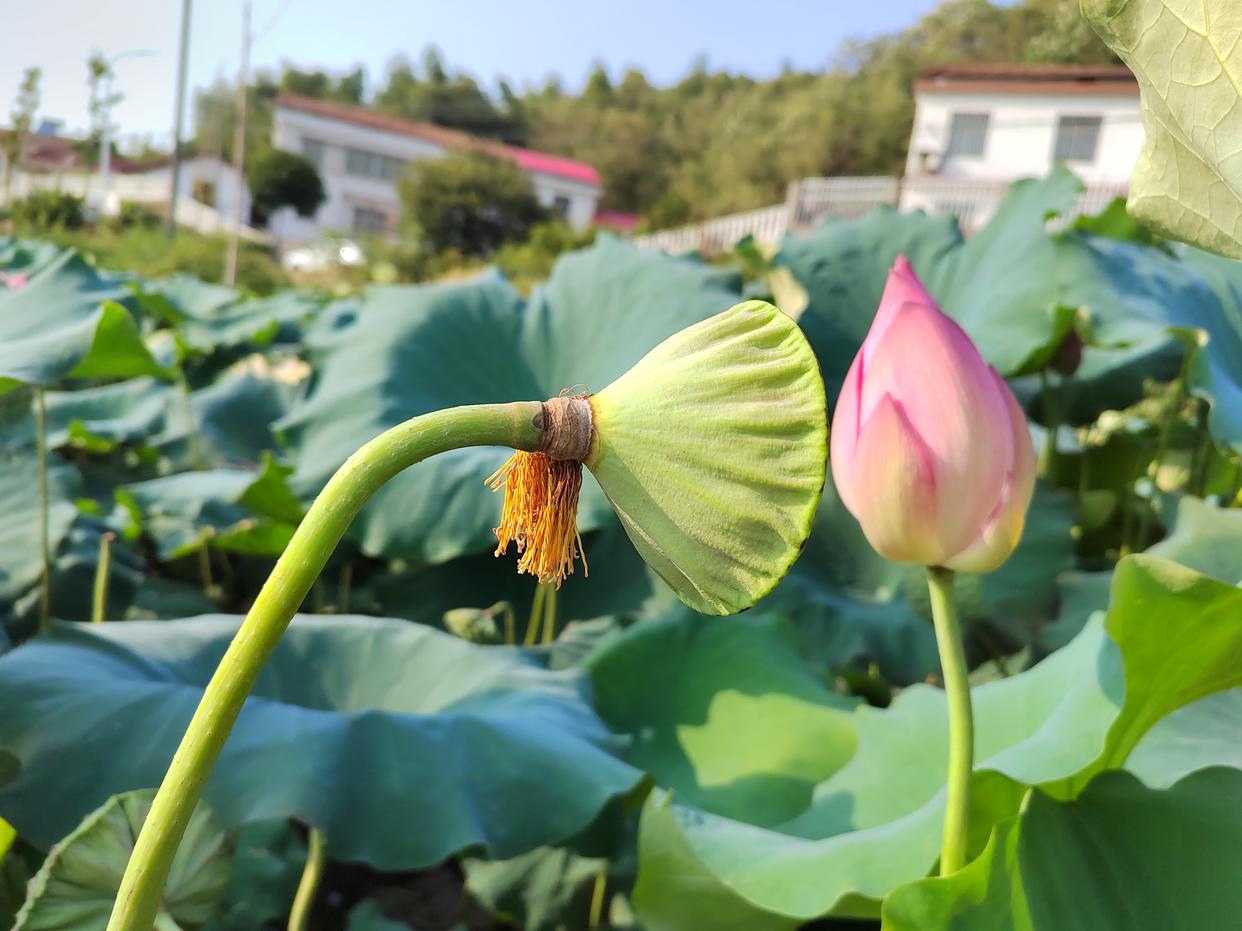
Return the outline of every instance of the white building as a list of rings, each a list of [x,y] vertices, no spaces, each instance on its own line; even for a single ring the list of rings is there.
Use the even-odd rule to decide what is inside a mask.
[[[396,182],[410,162],[439,157],[454,149],[477,149],[514,161],[528,175],[538,201],[579,230],[591,224],[600,194],[600,178],[593,167],[582,162],[490,141],[448,128],[385,115],[366,108],[281,93],[276,103],[272,143],[277,148],[302,154],[317,165],[327,197],[313,218],[301,218],[289,209],[280,210],[269,222],[273,233],[284,243],[305,242],[326,233],[391,232],[401,211]]]
[[[1087,183],[1127,184],[1143,141],[1138,83],[1125,66],[948,66],[925,72],[914,86],[916,109],[905,176],[935,175],[1008,182],[1023,177],[1043,177],[1057,161],[1065,164]]]

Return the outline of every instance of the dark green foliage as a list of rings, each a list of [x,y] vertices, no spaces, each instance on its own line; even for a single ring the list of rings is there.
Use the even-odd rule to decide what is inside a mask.
[[[420,162],[399,184],[403,208],[403,220],[436,252],[452,250],[467,257],[488,257],[506,242],[525,239],[533,227],[547,217],[546,211],[535,198],[529,180],[515,163],[481,152],[469,151]]]
[[[256,224],[265,227],[272,212],[284,206],[293,207],[300,216],[311,217],[326,198],[325,192],[318,171],[309,160],[298,154],[277,149],[267,149],[248,165],[247,177],[252,199],[251,217]]]
[[[10,214],[15,225],[19,229],[40,234],[54,230],[77,230],[85,224],[84,202],[81,197],[47,188],[34,191],[10,204]]]

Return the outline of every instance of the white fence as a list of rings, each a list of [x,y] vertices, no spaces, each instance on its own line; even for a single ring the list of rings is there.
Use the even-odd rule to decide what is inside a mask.
[[[1009,182],[993,182],[934,176],[904,179],[882,176],[866,177],[810,178],[792,183],[785,203],[636,237],[632,240],[640,248],[679,254],[694,251],[710,254],[726,251],[749,234],[761,243],[775,244],[787,234],[802,231],[827,218],[854,219],[881,205],[899,207],[903,211],[922,210],[930,214],[953,214],[966,235],[974,233],[988,222],[1009,187]],[[1098,213],[1115,198],[1127,196],[1126,185],[1099,184],[1086,186],[1073,210],[1049,224],[1060,227],[1080,214]]]

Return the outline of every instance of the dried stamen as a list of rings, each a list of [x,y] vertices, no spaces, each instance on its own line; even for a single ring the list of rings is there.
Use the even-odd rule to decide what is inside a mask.
[[[541,452],[518,451],[485,482],[493,490],[504,488],[505,496],[500,525],[494,529],[499,543],[494,555],[503,555],[511,542],[516,544],[519,555],[518,572],[535,575],[540,582],[554,582],[557,588],[573,572],[575,559],[581,560],[586,575],[587,565],[576,521],[579,494],[582,480],[582,467],[580,461],[553,459]]]

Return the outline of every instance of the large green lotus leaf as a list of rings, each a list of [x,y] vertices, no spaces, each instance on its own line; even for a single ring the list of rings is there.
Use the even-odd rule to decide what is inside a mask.
[[[745,611],[777,585],[805,546],[825,481],[827,438],[825,390],[813,355],[797,324],[770,304],[752,300],[678,332],[655,348],[628,372],[591,398],[593,440],[586,463],[615,509],[630,539],[648,564],[694,610],[715,616]]]
[[[40,870],[31,881],[27,898],[13,931],[83,931],[105,929],[137,836],[149,809],[155,790],[144,789],[116,795],[84,818],[79,826],[53,847]],[[215,823],[206,805],[199,805],[191,815],[175,856],[161,902],[161,915],[154,926],[161,931],[201,929],[216,913],[227,886],[232,845],[227,833]]]
[[[1196,354],[1191,363],[1190,382],[1195,392],[1208,399],[1211,405],[1209,422],[1213,435],[1222,442],[1231,444],[1236,452],[1242,451],[1242,263],[1184,246],[1177,252],[1187,266],[1195,271],[1212,291],[1211,296],[1179,305],[1176,321],[1180,326],[1200,328],[1206,332],[1208,342]]]
[[[597,391],[668,336],[735,303],[734,278],[694,262],[640,252],[607,236],[590,248],[560,260],[547,286],[528,308],[510,285],[493,272],[464,283],[372,288],[357,306],[333,306],[328,315],[335,322],[316,328],[310,356],[318,376],[307,398],[277,425],[297,449],[295,485],[303,496],[314,495],[351,453],[382,431],[416,415],[456,405],[548,398],[581,383]],[[508,451],[477,447],[440,455],[394,478],[363,510],[351,531],[366,553],[422,564],[438,563],[492,547],[501,501],[482,487],[483,480],[506,460]],[[580,508],[580,528],[585,532],[612,521],[611,511],[592,480],[586,480]]]
[[[32,275],[48,265],[52,264],[61,258],[65,250],[53,242],[41,240],[29,240],[0,237],[0,266],[6,273]]]
[[[1150,786],[1167,787],[1188,774],[1208,766],[1224,764],[1242,768],[1242,689],[1229,689],[1186,705],[1163,718],[1144,735],[1126,761],[1126,767]],[[1192,496],[1179,500],[1176,524],[1171,534],[1148,550],[1149,555],[1167,558],[1223,582],[1235,584],[1242,582],[1242,511],[1217,508]]]
[[[567,848],[543,848],[510,860],[498,861],[467,860],[463,863],[468,892],[490,912],[522,931],[565,931],[569,928],[588,927],[591,897],[597,879],[609,866],[608,860],[582,856]]]
[[[1139,82],[1145,140],[1131,179],[1128,207],[1135,217],[1158,232],[1234,258],[1242,258],[1242,23],[1236,5],[1228,0],[1081,0],[1083,13],[1102,38],[1134,73]]]
[[[0,391],[19,383],[51,385],[67,377],[128,377],[142,375],[170,377],[171,372],[156,361],[143,342],[136,321],[121,303],[129,294],[119,283],[101,276],[73,250],[66,250],[53,262],[45,265],[21,288],[0,290]]]
[[[924,569],[886,561],[868,544],[856,520],[842,504],[829,477],[805,552],[785,579],[761,605],[759,610],[783,613],[796,623],[802,651],[836,665],[875,662],[886,679],[901,684],[919,681],[939,669]],[[1075,508],[1072,496],[1040,484],[1037,488],[1022,539],[1013,556],[998,571],[982,576],[959,575],[955,581],[961,611],[967,624],[973,659],[981,659],[992,651],[1015,652],[1030,641],[1058,613],[1057,577],[1074,564],[1073,529]]]
[[[586,703],[581,675],[548,672],[517,648],[477,646],[410,622],[357,616],[298,616],[285,634],[244,707],[206,788],[205,798],[225,825],[290,815],[324,830],[331,857],[391,870],[427,867],[464,848],[479,848],[500,859],[564,840],[587,827],[609,799],[631,789],[642,776],[608,752],[615,741]],[[24,764],[19,779],[0,788],[0,813],[35,845],[49,845],[109,794],[158,784],[199,699],[241,619],[231,615],[181,620],[64,626],[0,658],[0,739]]]
[[[888,709],[857,709],[858,751],[845,766],[816,787],[810,807],[776,828],[757,826],[653,793],[644,809],[636,903],[651,929],[685,927],[692,889],[713,889],[711,918],[719,917],[721,927],[782,928],[828,913],[874,915],[876,903],[897,886],[924,877],[935,861],[939,844],[947,747],[947,718],[943,691],[918,684],[903,691]],[[1098,614],[1069,645],[1026,672],[973,688],[976,723],[976,771],[972,821],[973,849],[981,849],[992,824],[1015,813],[1026,786],[1041,786],[1060,797],[1073,797],[1099,770],[1121,767],[1137,742],[1161,718],[1198,699],[1242,684],[1242,669],[1234,660],[1242,649],[1242,626],[1235,622],[1242,605],[1242,592],[1163,560],[1142,556],[1126,558],[1116,570],[1106,636]],[[732,911],[750,915],[747,925],[728,924]]]
[[[117,500],[130,512],[134,533],[141,532],[153,539],[161,559],[170,560],[192,553],[208,544],[255,555],[280,555],[302,517],[302,506],[285,481],[292,469],[278,464],[267,454],[259,470],[229,469],[183,472],[117,488]]]
[[[296,827],[286,819],[249,822],[237,829],[227,887],[217,912],[207,927],[207,931],[254,931],[258,928],[266,928],[288,915],[307,857],[307,847]]]
[[[1103,928],[1124,928],[1128,931],[1167,931],[1172,928],[1224,928],[1233,926],[1242,910],[1242,887],[1237,883],[1236,866],[1242,856],[1242,771],[1218,768],[1197,772],[1166,790],[1148,788],[1127,772],[1102,773],[1074,801],[1058,802],[1036,790],[1017,818],[1000,823],[982,856],[950,877],[923,880],[897,889],[883,904],[884,931],[1096,931]]]
[[[135,288],[139,309],[157,319],[173,325],[179,343],[195,352],[207,353],[248,344],[265,345],[278,338],[295,338],[300,331],[301,325],[310,320],[324,303],[322,298],[309,291],[286,290],[266,298],[244,298],[232,288],[203,282],[190,276],[180,275],[147,282]]]
[[[34,451],[28,448],[0,446],[0,604],[9,604],[38,583],[42,573],[40,549],[39,463]],[[79,482],[73,469],[52,456],[49,460],[48,481],[49,503],[49,549],[55,554],[70,531],[78,512],[74,504]]]
[[[964,243],[962,235],[952,215],[930,217],[921,212],[903,214],[884,206],[855,221],[828,220],[808,235],[786,237],[773,261],[780,267],[787,268],[807,293],[810,302],[797,319],[818,357],[829,397],[835,399],[851,363],[868,332],[890,270],[897,255],[904,255],[921,271],[936,266]]]
[[[1051,235],[1046,228],[1047,218],[1072,208],[1082,184],[1061,166],[1041,181],[1019,181],[1012,186],[985,227],[967,241],[962,239],[952,219],[882,210],[856,221],[832,221],[805,237],[786,240],[778,259],[807,290],[810,302],[800,320],[820,360],[830,397],[834,396],[870,325],[895,256],[905,254],[942,308],[961,323],[991,364],[1008,377],[1042,366],[1073,322],[1073,311],[1086,310],[1098,348],[1088,348],[1076,379],[1078,400],[1087,416],[1107,406],[1125,406],[1140,392],[1143,377],[1175,373],[1179,348],[1161,327],[1152,328],[1141,317],[1136,326],[1119,277],[1101,277],[1091,245],[1099,239],[1080,232]]]
[[[836,771],[853,755],[857,741],[850,701],[831,692],[822,673],[799,656],[793,627],[777,617],[748,615],[729,620],[695,616],[681,609],[662,619],[641,622],[590,656],[585,664],[594,685],[597,712],[613,730],[631,736],[627,759],[682,799],[715,812],[769,826],[786,820],[808,806],[813,787]]]
[[[544,396],[555,396],[564,388],[580,385],[597,392],[627,372],[646,352],[674,333],[736,304],[742,285],[735,271],[708,266],[695,259],[670,257],[637,250],[628,243],[604,233],[591,247],[570,253],[559,259],[547,283],[535,289],[525,313],[521,337],[522,353]]]
[[[151,448],[173,468],[191,468],[197,465],[190,438],[192,410],[197,453],[206,466],[257,463],[264,453],[280,449],[270,427],[287,410],[294,390],[270,375],[255,356],[254,364],[240,364],[226,371],[211,384],[190,393],[188,406],[183,391],[150,378],[130,379],[103,386],[72,391],[48,391],[46,395],[49,447],[71,447],[91,453],[109,453],[123,445]],[[33,441],[31,430],[23,430],[21,435]]]

